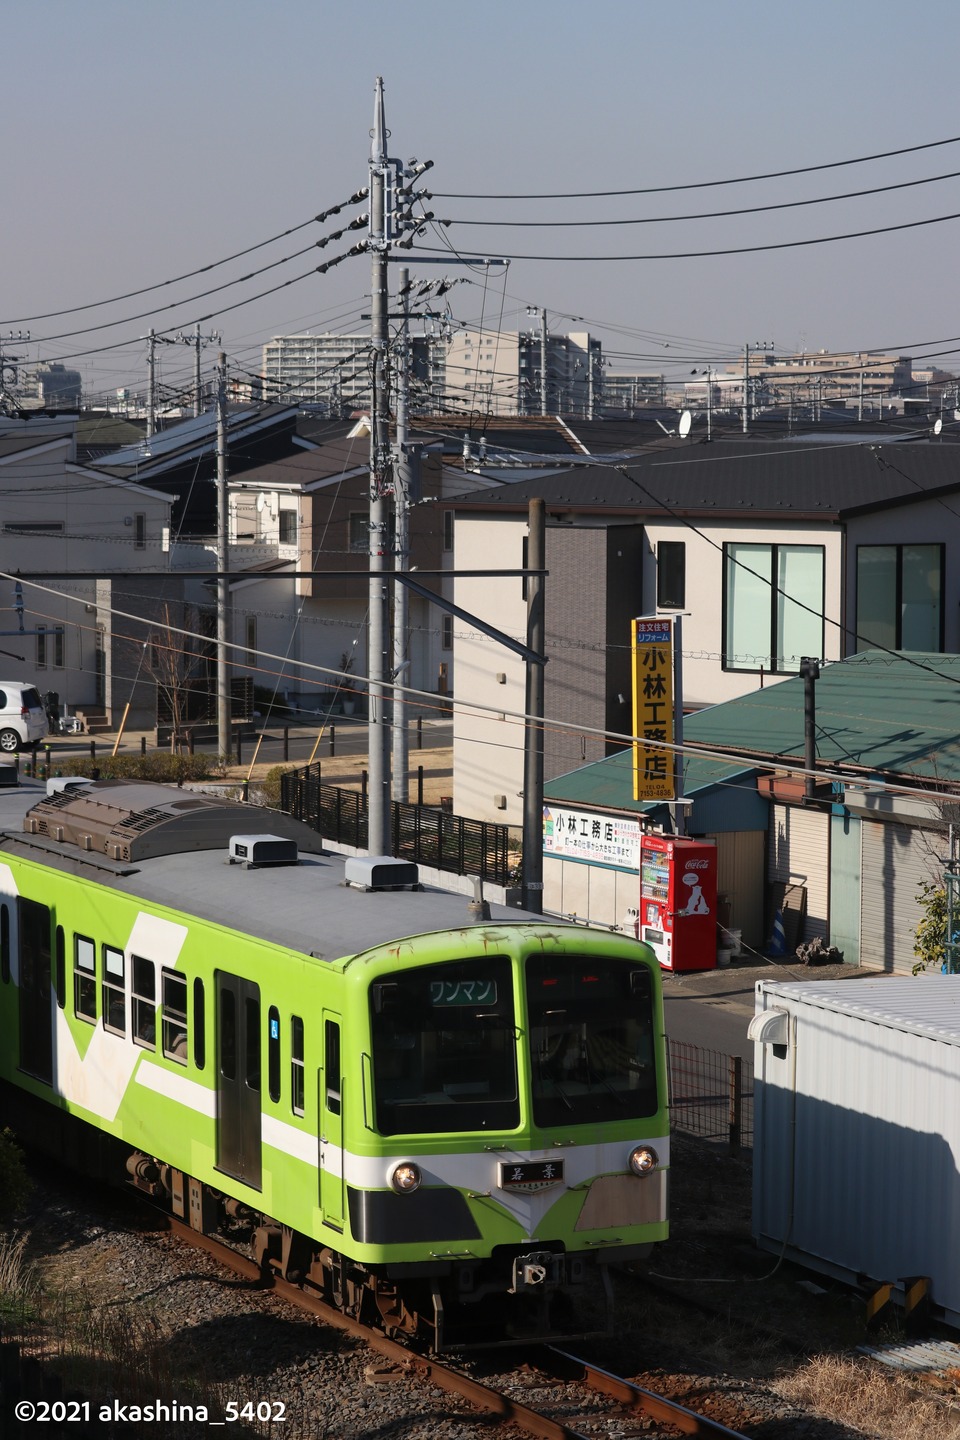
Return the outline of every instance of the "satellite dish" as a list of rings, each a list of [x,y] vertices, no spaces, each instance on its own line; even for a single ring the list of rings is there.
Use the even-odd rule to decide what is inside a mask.
[[[267,502],[267,497],[265,492],[259,492],[256,501],[256,506],[258,513],[262,513]]]
[[[943,419],[938,417],[934,425],[933,430],[934,436],[939,436],[943,428]]]
[[[678,433],[680,437],[686,437],[690,433],[693,421],[692,413],[688,410],[684,410],[681,415],[678,424]]]

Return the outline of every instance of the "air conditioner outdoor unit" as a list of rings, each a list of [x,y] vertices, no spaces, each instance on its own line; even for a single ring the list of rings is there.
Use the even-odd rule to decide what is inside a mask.
[[[257,835],[236,835],[231,837],[229,843],[229,864],[242,864],[246,868],[256,868],[269,866],[294,865],[298,863],[298,848],[295,840],[268,834]]]

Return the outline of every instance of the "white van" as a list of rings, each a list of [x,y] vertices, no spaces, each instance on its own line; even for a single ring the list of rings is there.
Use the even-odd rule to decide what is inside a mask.
[[[0,753],[15,753],[20,749],[41,741],[47,732],[46,712],[39,692],[35,686],[22,681],[0,681]]]

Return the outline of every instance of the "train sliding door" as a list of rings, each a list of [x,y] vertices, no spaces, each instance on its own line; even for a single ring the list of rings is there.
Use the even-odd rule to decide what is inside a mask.
[[[254,1189],[261,1189],[261,1039],[259,987],[254,983],[219,970],[216,974],[217,1000],[217,1168]]]
[[[19,897],[17,902],[19,930],[19,1066],[22,1071],[49,1085],[52,1081],[53,1067],[53,1033],[51,967],[51,911],[46,905]]]

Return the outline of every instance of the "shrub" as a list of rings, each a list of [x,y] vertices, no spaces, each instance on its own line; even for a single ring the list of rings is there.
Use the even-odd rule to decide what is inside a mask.
[[[0,1134],[0,1223],[7,1222],[21,1210],[25,1204],[31,1188],[31,1183],[27,1174],[22,1153],[11,1131],[5,1128]]]
[[[199,781],[210,777],[219,764],[213,756],[200,753],[192,755],[157,750],[140,755],[99,756],[95,759],[79,757],[70,757],[56,763],[56,772],[62,775],[83,776],[93,779],[95,770],[99,779],[130,778],[176,784],[185,781]]]
[[[922,917],[917,927],[914,954],[919,957],[911,973],[918,974],[930,968],[939,970],[944,962],[947,936],[947,902],[945,886],[922,882],[921,889],[916,898],[923,912]]]

